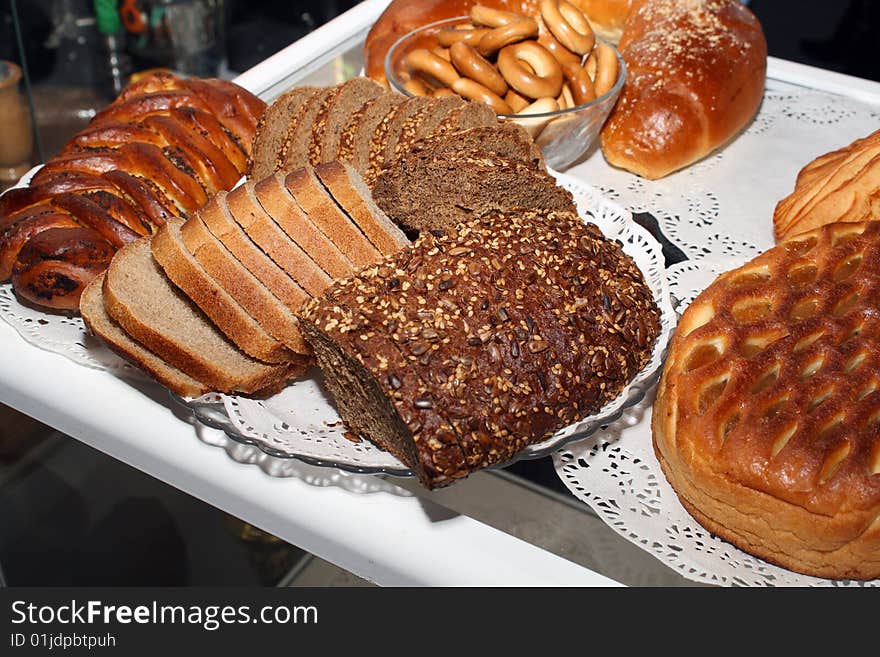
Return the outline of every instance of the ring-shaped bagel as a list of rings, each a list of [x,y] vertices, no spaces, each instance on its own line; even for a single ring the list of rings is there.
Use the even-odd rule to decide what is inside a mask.
[[[616,53],[613,48],[604,43],[600,43],[595,50],[596,66],[595,89],[597,96],[603,95],[611,90],[617,81],[619,74],[619,63]]]
[[[561,92],[563,81],[562,69],[559,63],[544,47],[533,41],[527,41],[507,46],[499,52],[497,64],[500,71],[509,85],[518,92],[532,99],[547,97],[556,98]]]
[[[562,65],[569,63],[575,63],[580,64],[582,58],[566,48],[556,39],[547,27],[543,19],[539,16],[538,20],[539,26],[539,35],[536,41],[547,49]]]
[[[470,9],[469,16],[475,24],[494,28],[518,21],[522,19],[524,15],[497,9],[494,9],[484,5],[475,5]]]
[[[508,91],[508,84],[502,76],[491,63],[484,58],[471,46],[463,42],[459,42],[452,45],[449,50],[451,62],[462,76],[474,80],[487,88],[499,96],[503,96]]]
[[[588,20],[584,14],[573,5],[565,0],[542,0],[540,8],[542,18],[550,31],[564,47],[582,56],[591,51],[595,43],[595,36]]]
[[[593,101],[597,96],[596,89],[585,68],[578,63],[569,63],[562,66],[563,74],[570,90],[574,101],[576,105],[580,105]]]
[[[437,35],[439,45],[446,47],[450,47],[454,43],[462,41],[471,45],[476,45],[484,35],[491,31],[487,28],[480,28],[474,29],[459,27],[454,28],[445,28],[439,31]]]
[[[538,24],[533,18],[524,17],[520,20],[491,30],[482,37],[476,47],[478,52],[484,56],[488,56],[511,44],[517,43],[538,36]]]
[[[482,102],[492,107],[497,114],[512,114],[513,110],[502,98],[484,86],[475,81],[465,77],[461,77],[452,84],[452,90],[464,98],[470,100]]]
[[[407,53],[403,61],[404,66],[414,74],[419,74],[425,76],[430,80],[436,80],[443,86],[451,86],[454,81],[460,77],[458,73],[451,63],[424,48],[420,48]]]

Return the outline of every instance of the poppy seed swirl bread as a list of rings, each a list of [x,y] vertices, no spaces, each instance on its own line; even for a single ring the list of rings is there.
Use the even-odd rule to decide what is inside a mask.
[[[312,347],[342,417],[351,428],[404,461],[429,489],[447,485],[475,470],[510,461],[518,451],[587,416],[611,401],[647,362],[659,331],[659,311],[641,273],[621,248],[575,214],[546,211],[491,213],[442,234],[423,233],[412,247],[333,285],[322,297],[306,304],[301,312],[301,326]]]
[[[711,532],[758,557],[796,571],[820,577],[870,579],[880,576],[880,321],[877,310],[880,299],[880,222],[829,225],[785,241],[742,267],[720,276],[685,310],[671,345],[654,407],[652,423],[655,450],[665,474],[686,509]]]

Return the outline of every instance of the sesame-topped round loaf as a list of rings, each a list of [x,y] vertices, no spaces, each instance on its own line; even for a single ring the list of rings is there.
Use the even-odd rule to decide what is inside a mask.
[[[686,509],[711,532],[753,554],[793,570],[822,577],[870,579],[880,577],[880,314],[880,222],[834,224],[790,238],[740,268],[721,275],[691,304],[682,317],[671,345],[652,414],[654,448],[666,475]]]
[[[659,328],[659,311],[640,271],[620,247],[574,214],[543,211],[492,213],[440,236],[425,232],[412,247],[333,285],[322,298],[306,304],[301,313],[302,325],[342,416],[350,427],[403,460],[429,488],[446,485],[478,469],[510,461],[521,449],[594,412],[612,400],[649,359]]]

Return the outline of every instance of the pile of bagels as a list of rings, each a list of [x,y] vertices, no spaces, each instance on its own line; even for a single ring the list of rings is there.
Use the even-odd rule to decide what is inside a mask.
[[[561,50],[553,51],[553,42],[577,47],[568,48],[576,59],[584,44],[565,43],[567,37],[590,39],[589,33],[616,44],[627,69],[626,81],[616,106],[601,133],[603,156],[611,164],[650,179],[660,178],[693,164],[731,141],[751,122],[761,103],[766,76],[767,45],[759,20],[738,0],[478,0],[393,0],[366,37],[364,55],[366,75],[386,84],[384,58],[392,44],[411,31],[437,21],[470,15],[476,4],[497,12],[492,20],[499,22],[498,16],[516,15],[519,28],[532,30],[520,42],[535,44],[516,49],[517,57],[505,57],[505,68],[499,60],[495,74],[480,63],[479,83],[453,63],[451,46],[448,61],[438,52],[431,61],[435,71],[443,70],[447,79],[428,73],[442,84],[425,84],[428,94],[461,93],[470,98],[492,94],[491,103],[499,113],[537,113],[542,108],[529,108],[537,99],[519,90],[513,81],[524,71],[532,76],[568,85],[575,103],[573,83],[563,73],[557,78],[554,68],[535,70],[549,61],[535,56],[536,46],[555,55],[556,62],[565,57]],[[452,35],[475,51],[455,46],[461,68],[474,67],[474,52],[485,59],[505,31],[515,32],[509,23],[496,25],[482,23],[467,31],[478,32],[479,36]],[[546,94],[540,101],[550,108],[549,96],[561,107],[560,95]],[[532,102],[525,105],[508,90]],[[481,50],[481,40],[495,32]],[[598,73],[590,80],[599,87]],[[589,31],[578,16],[585,15]],[[596,63],[602,63],[596,46]],[[539,25],[536,36],[531,24]],[[586,59],[588,78],[591,66]]]
[[[436,34],[437,46],[416,48],[406,53],[402,60],[405,90],[414,95],[444,96],[452,93],[490,105],[499,114],[538,114],[566,109],[587,103],[609,92],[617,81],[620,71],[615,49],[604,43],[598,43],[589,21],[583,12],[566,0],[542,0],[537,18],[477,4],[470,9],[469,22],[441,28]]]

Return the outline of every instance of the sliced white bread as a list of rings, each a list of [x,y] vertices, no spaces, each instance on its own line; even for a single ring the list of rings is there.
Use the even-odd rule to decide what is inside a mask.
[[[255,183],[253,189],[255,197],[266,214],[274,219],[288,237],[300,247],[330,278],[335,279],[347,277],[354,272],[354,265],[318,227],[304,211],[291,194],[284,183],[285,174],[275,174]]]
[[[256,244],[248,236],[230,214],[226,202],[226,192],[221,192],[199,210],[198,217],[216,238],[264,285],[293,312],[298,311],[302,304],[311,297],[299,284],[282,269]]]
[[[182,290],[216,325],[219,329],[243,351],[254,358],[271,363],[280,363],[289,360],[293,354],[289,348],[269,334],[205,269],[186,247],[180,233],[181,221],[170,221],[153,236],[151,243],[152,254],[172,283]]]
[[[102,288],[105,274],[102,274],[90,282],[83,291],[80,302],[80,311],[87,328],[113,351],[146,371],[161,384],[183,397],[196,397],[209,392],[210,387],[169,364],[134,340],[108,315],[104,306]]]
[[[408,238],[373,201],[370,191],[360,176],[351,165],[343,162],[331,162],[317,166],[314,171],[320,181],[342,209],[363,232],[375,248],[384,255],[393,254],[410,245]]]
[[[297,318],[291,310],[283,303],[246,268],[232,254],[208,229],[197,214],[183,224],[179,231],[184,245],[209,275],[271,336],[298,354],[307,355],[311,352],[299,330]]]
[[[309,294],[313,296],[319,295],[332,283],[332,279],[311,259],[297,243],[292,241],[289,237],[264,209],[253,195],[253,183],[249,182],[228,193],[225,199],[228,209],[233,218],[262,250]]]
[[[269,364],[250,357],[237,348],[165,275],[162,269],[152,256],[149,238],[143,238],[124,247],[116,254],[107,270],[103,285],[104,305],[108,315],[130,336],[168,364],[203,382],[213,391],[252,394],[280,388],[289,379],[301,375],[307,367],[307,359],[300,358],[284,364]]]
[[[307,215],[332,243],[352,262],[356,269],[372,264],[381,259],[381,255],[354,222],[339,208],[318,179],[311,166],[290,172],[285,179],[285,184],[297,202]]]

